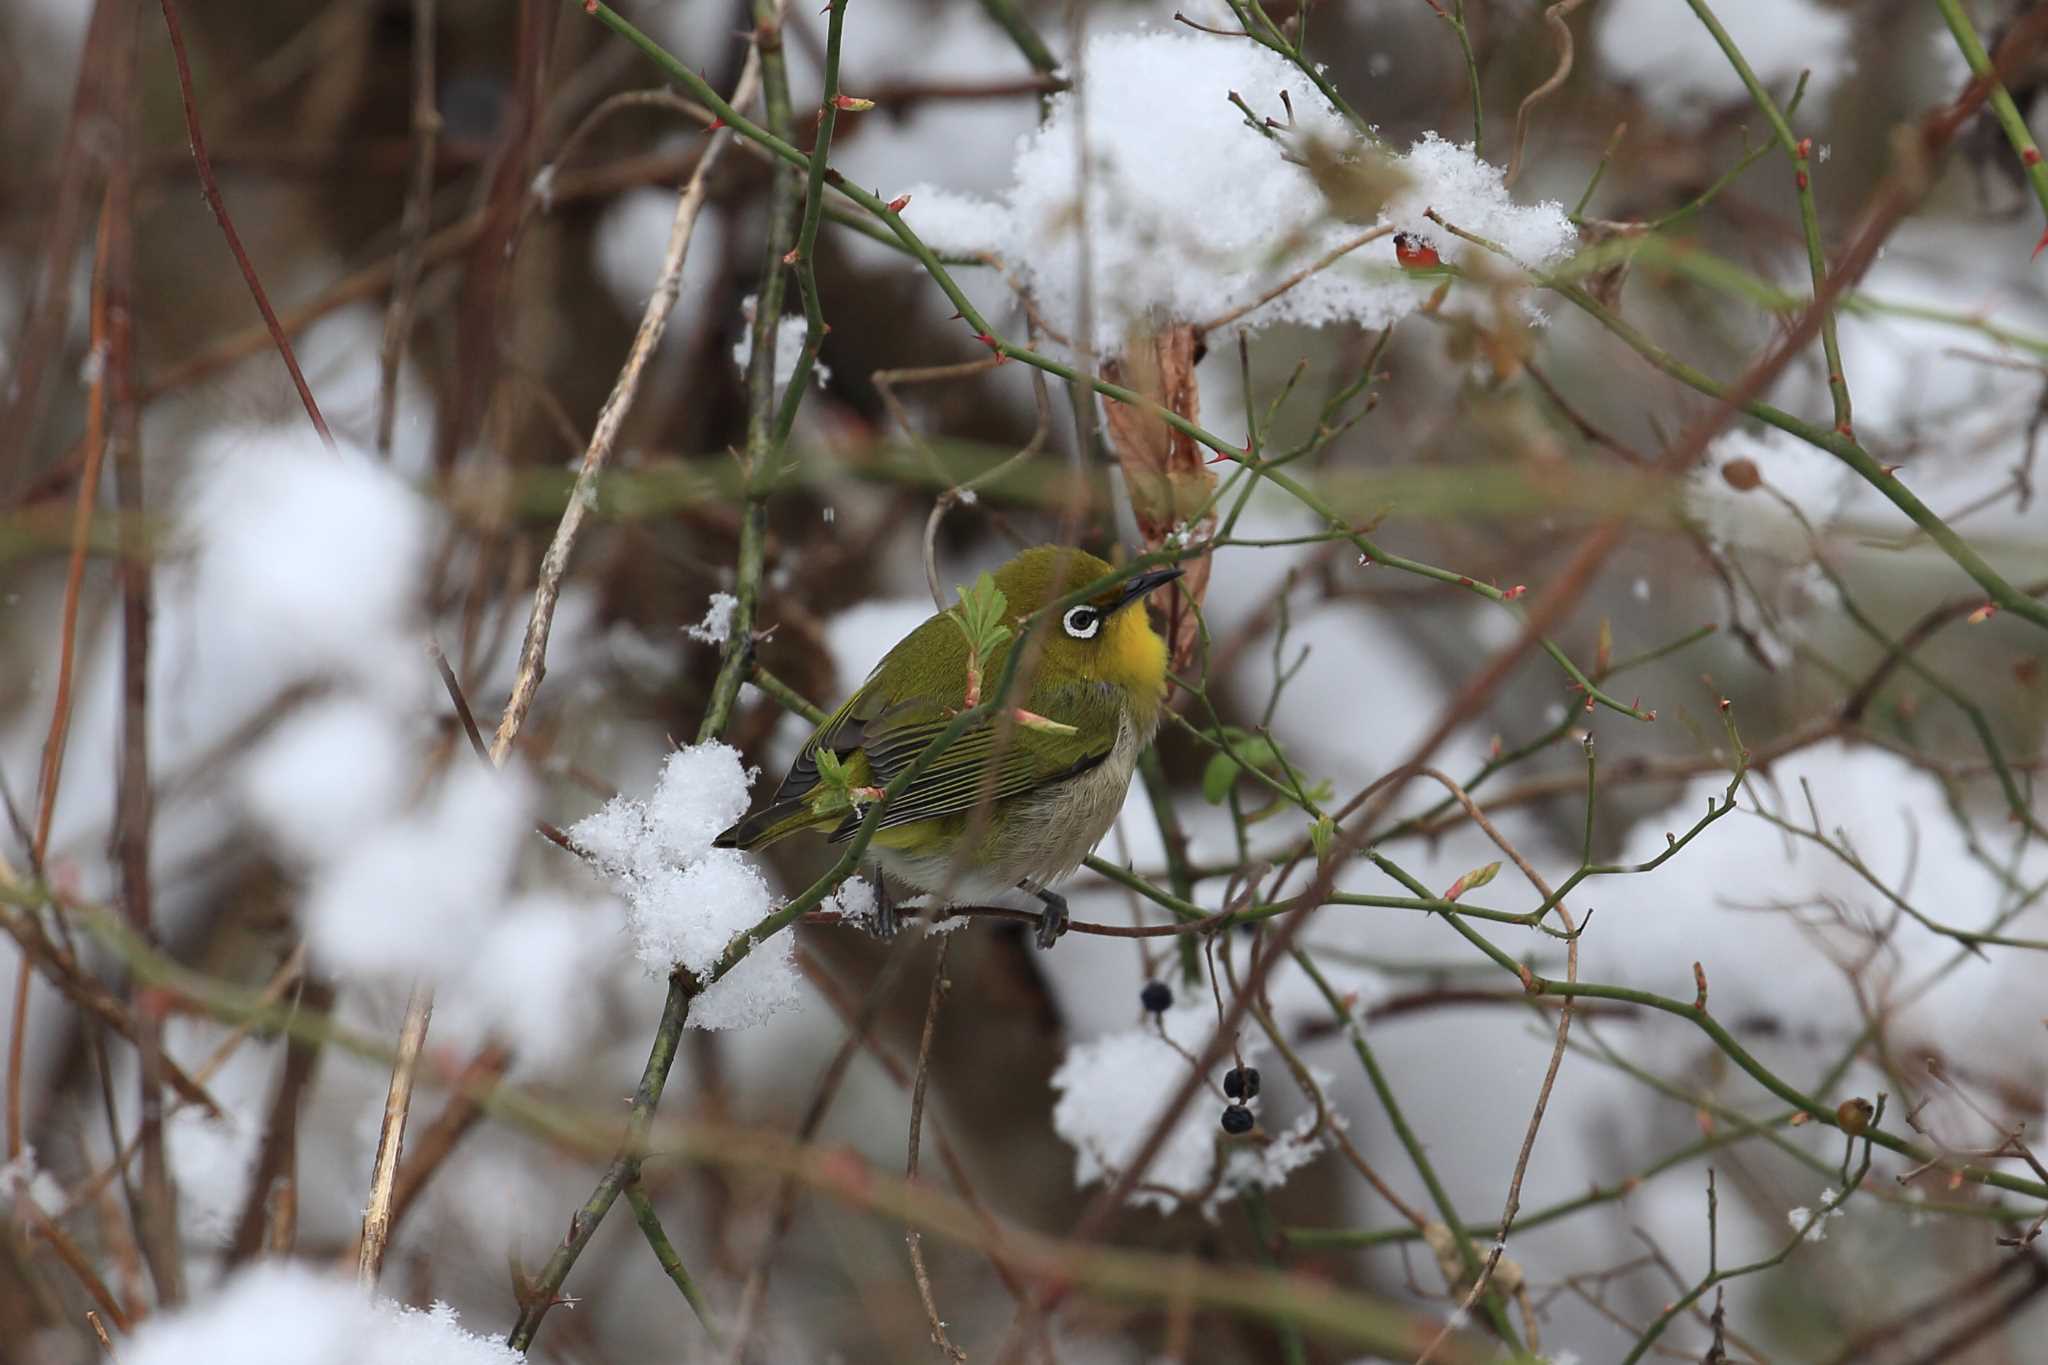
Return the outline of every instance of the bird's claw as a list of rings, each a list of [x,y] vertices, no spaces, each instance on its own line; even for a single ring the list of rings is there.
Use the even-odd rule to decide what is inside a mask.
[[[1064,897],[1050,891],[1039,889],[1035,893],[1043,905],[1035,935],[1035,943],[1040,950],[1050,949],[1067,929],[1070,919],[1067,902]]]
[[[867,932],[874,938],[884,943],[891,941],[900,930],[900,922],[895,901],[888,888],[886,880],[881,873],[876,872],[873,878],[875,905],[873,914],[866,924]]]

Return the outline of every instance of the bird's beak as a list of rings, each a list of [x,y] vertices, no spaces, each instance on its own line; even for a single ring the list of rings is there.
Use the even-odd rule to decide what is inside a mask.
[[[1165,567],[1138,575],[1127,581],[1120,596],[1110,609],[1114,611],[1142,598],[1163,585],[1182,577],[1184,570],[1178,567]]]

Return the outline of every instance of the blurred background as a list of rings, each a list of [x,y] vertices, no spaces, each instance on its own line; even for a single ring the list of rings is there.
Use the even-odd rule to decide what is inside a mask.
[[[677,198],[708,142],[644,55],[571,3],[404,0],[177,4],[196,116],[229,214],[340,449],[319,442],[198,183],[163,13],[105,0],[11,0],[0,8],[0,769],[10,810],[0,984],[10,1049],[0,1361],[98,1360],[83,1262],[148,1338],[169,1255],[196,1314],[254,1260],[352,1261],[391,1068],[144,971],[105,908],[204,980],[391,1045],[419,968],[440,983],[408,1150],[436,1152],[395,1228],[380,1291],[500,1339],[598,1176],[663,1006],[601,881],[532,831],[650,791],[666,754],[697,736],[723,657],[710,599],[735,589],[749,410],[744,366],[770,211],[771,164],[737,143],[714,166],[670,314],[564,577],[541,690],[501,783],[481,777],[426,644],[440,648],[488,739],[513,685],[541,561],[660,269]],[[1667,864],[1577,890],[1582,977],[1710,1007],[1741,1053],[1828,1108],[1860,1096],[1933,1162],[1879,1151],[1857,1196],[1817,1219],[1854,1171],[1838,1127],[1804,1121],[1692,1022],[1619,998],[1580,1011],[1522,1185],[1506,1310],[1551,1360],[2024,1361],[2041,1358],[2040,1197],[1950,1174],[1973,1160],[2027,1181],[2047,1083],[2034,790],[2044,716],[2041,627],[2001,610],[1873,484],[1785,432],[1740,417],[1676,480],[1644,473],[1716,404],[1649,363],[1656,351],[1727,383],[1773,348],[1813,293],[1793,162],[1687,0],[1589,0],[1560,16],[1573,56],[1561,86],[1517,112],[1560,65],[1556,27],[1528,0],[1280,0],[1263,10],[1389,145],[1472,140],[1496,168],[1522,143],[1514,201],[1555,201],[1599,260],[1564,271],[1627,335],[1560,290],[1468,277],[1392,325],[1264,326],[1211,337],[1196,371],[1202,427],[1304,453],[1293,472],[1389,551],[1539,599],[1597,522],[1625,512],[1628,529],[1551,638],[1649,723],[1591,704],[1532,649],[1434,753],[1553,886],[1584,864],[1634,868],[1702,824]],[[2033,458],[2048,402],[2040,206],[2004,131],[1977,115],[1929,161],[1912,131],[1965,90],[1970,68],[1934,5],[1728,0],[1713,11],[1801,139],[1821,243],[1838,260],[1894,182],[1918,195],[1838,314],[1859,443],[2015,586],[2047,591]],[[943,591],[1072,525],[1086,546],[1135,548],[1125,484],[1104,422],[1055,379],[1042,415],[1027,364],[908,377],[989,356],[916,261],[828,220],[812,259],[828,334],[767,496],[757,660],[793,693],[829,708],[929,612],[924,527],[942,493],[1031,447],[937,523],[932,554]],[[1261,1004],[1300,1065],[1265,1047],[1261,1132],[1317,1120],[1314,1157],[1255,1199],[1164,1197],[1121,1217],[1114,1241],[1226,1268],[1276,1264],[1442,1321],[1464,1295],[1425,1235],[1453,1207],[1487,1251],[1550,1059],[1558,1016],[1433,914],[1340,903],[1303,931],[1345,1011],[1289,967]],[[1180,839],[1202,908],[1306,886],[1272,870],[1310,837],[1305,813],[1212,761],[1220,725],[1263,736],[1332,810],[1399,763],[1520,627],[1499,604],[1362,556],[1294,498],[1260,488],[1213,559],[1198,680],[1100,856],[1163,888]],[[1041,955],[1022,924],[980,917],[944,938],[949,984],[930,1051],[924,1179],[1020,1227],[1066,1235],[1093,1196],[1082,1133],[1142,1132],[1151,1115],[1093,1046],[1151,1028],[1139,990],[1160,979],[1195,1018],[1213,1002],[1166,940],[1073,936]],[[875,107],[839,115],[830,164],[875,193],[998,197],[1091,36],[1151,33],[1249,45],[1232,5],[852,0],[838,86]],[[763,1275],[745,1358],[788,1362],[940,1359],[897,1222],[809,1188],[778,1231],[779,1179],[746,1161],[659,1156],[644,1185],[716,1320],[732,1325]],[[813,1138],[899,1174],[938,943],[806,923],[793,930],[801,1003],[753,1029],[685,1032],[662,1113],[785,1136],[797,1131],[865,1000],[880,1009]],[[598,1230],[531,1352],[544,1361],[721,1360],[622,1206]],[[1355,1349],[1164,1292],[1072,1298],[1028,1351],[1064,1362],[1352,1360]],[[1373,846],[1435,893],[1504,855],[1440,790],[1413,784]],[[1018,1303],[986,1248],[927,1237],[933,1300],[968,1358],[998,1359]],[[618,10],[721,92],[739,80],[755,12],[724,0],[641,0]],[[781,24],[797,145],[816,136],[826,18],[793,5]],[[724,736],[773,779],[809,726],[750,683]],[[462,1104],[451,1083],[470,1067],[591,1128],[583,1146]],[[1824,433],[1836,426],[1828,363],[1809,344],[1761,395]],[[1077,920],[1163,922],[1133,891],[1086,870],[1068,888]],[[1002,269],[954,267],[1001,336],[1040,334]],[[764,860],[778,895],[801,891],[836,854],[796,840]],[[1645,1333],[1709,1268],[1787,1257]],[[1564,941],[1494,924],[1507,953],[1561,977]],[[197,1078],[220,1112],[138,1083],[161,1060]],[[2022,117],[2048,71],[2030,36],[2007,80]],[[1519,914],[1544,902],[1509,865],[1482,902]],[[2032,5],[1960,6],[1991,45]],[[1362,859],[1336,879],[1359,895],[1413,892]],[[1161,129],[1132,126],[1119,154],[1141,168]],[[168,1191],[173,1228],[143,1229],[149,1187]],[[1204,1093],[1186,1120],[1207,1146],[1221,1098]]]

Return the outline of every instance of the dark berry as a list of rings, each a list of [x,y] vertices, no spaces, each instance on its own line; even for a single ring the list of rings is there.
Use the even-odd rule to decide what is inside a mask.
[[[1250,1132],[1255,1124],[1254,1116],[1248,1108],[1241,1104],[1231,1104],[1224,1109],[1221,1118],[1221,1126],[1226,1133],[1236,1137]]]
[[[1161,1014],[1173,1005],[1173,993],[1165,983],[1154,980],[1146,983],[1141,990],[1140,997],[1141,1004],[1145,1010],[1154,1014]]]
[[[1242,1100],[1256,1097],[1260,1091],[1260,1074],[1257,1068],[1248,1067],[1241,1069],[1233,1068],[1225,1074],[1222,1084],[1225,1095],[1234,1100]]]

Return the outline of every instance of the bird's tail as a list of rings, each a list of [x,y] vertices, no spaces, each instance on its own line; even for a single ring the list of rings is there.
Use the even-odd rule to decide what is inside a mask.
[[[818,823],[818,818],[807,802],[800,798],[772,804],[744,818],[715,838],[713,846],[749,850],[765,846],[799,830],[812,827]]]

